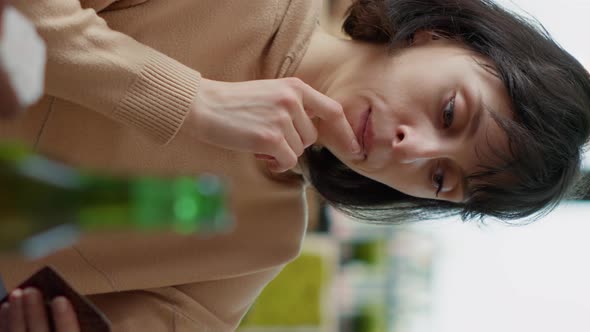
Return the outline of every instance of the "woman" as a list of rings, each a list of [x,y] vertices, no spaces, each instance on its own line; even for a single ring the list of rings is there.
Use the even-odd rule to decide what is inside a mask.
[[[588,138],[590,126],[590,79],[583,67],[538,29],[487,1],[389,1],[363,0],[354,2],[343,27],[354,41],[344,41],[324,34],[317,24],[318,6],[312,1],[88,1],[49,1],[21,4],[21,9],[30,15],[48,44],[47,96],[18,122],[2,128],[2,136],[26,140],[41,152],[76,165],[123,173],[193,174],[212,171],[229,178],[232,210],[237,224],[232,232],[205,238],[196,236],[119,234],[88,235],[78,245],[36,262],[24,262],[18,257],[1,257],[0,269],[11,287],[41,265],[50,264],[110,317],[116,331],[233,330],[263,287],[299,252],[306,225],[302,178],[306,176],[324,197],[343,210],[367,220],[396,222],[459,213],[465,218],[489,215],[512,219],[545,212],[564,196],[576,180],[581,148]]]

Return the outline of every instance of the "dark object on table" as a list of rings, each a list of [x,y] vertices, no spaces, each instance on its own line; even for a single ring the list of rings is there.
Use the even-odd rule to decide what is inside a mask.
[[[46,305],[46,312],[51,312],[49,304],[54,297],[61,296],[66,297],[71,303],[76,313],[80,326],[81,331],[86,332],[111,332],[110,322],[103,313],[84,297],[79,294],[68,285],[62,277],[57,274],[54,270],[49,267],[45,267],[17,287],[23,289],[27,287],[33,287],[39,290],[43,295],[44,301]],[[7,295],[1,299],[0,304],[7,300]],[[55,330],[53,325],[51,331]],[[48,315],[50,319],[52,315]]]

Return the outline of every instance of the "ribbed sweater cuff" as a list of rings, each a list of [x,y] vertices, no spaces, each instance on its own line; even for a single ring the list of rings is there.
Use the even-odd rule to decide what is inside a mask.
[[[201,77],[199,73],[164,55],[154,52],[148,58],[136,81],[131,85],[126,94],[114,111],[113,116],[118,120],[137,128],[161,144],[166,144],[174,137],[180,128],[198,91]]]

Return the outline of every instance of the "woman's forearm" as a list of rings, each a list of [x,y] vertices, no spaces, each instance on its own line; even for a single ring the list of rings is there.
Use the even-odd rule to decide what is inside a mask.
[[[79,0],[66,0],[62,1],[40,0],[36,1],[18,0],[13,4],[32,21],[47,44],[48,52],[45,90],[47,94],[81,105],[101,113],[117,121],[139,130],[163,145],[172,139],[184,121],[190,105],[197,94],[200,78],[200,73],[122,33],[110,29],[104,20],[98,16],[94,10],[82,8]]]

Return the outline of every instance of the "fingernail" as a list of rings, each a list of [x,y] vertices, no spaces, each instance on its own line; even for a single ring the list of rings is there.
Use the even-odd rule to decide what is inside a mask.
[[[21,289],[17,289],[13,291],[10,296],[10,301],[20,301],[23,294]]]
[[[10,308],[10,304],[7,302],[5,302],[1,305],[0,310],[5,311],[9,310]]]
[[[53,310],[58,313],[63,313],[66,311],[67,307],[67,300],[62,296],[60,296],[53,299],[51,304],[52,310]]]
[[[353,151],[351,151],[355,154],[360,154],[362,152],[362,148],[356,139],[353,139],[352,143],[352,147]]]
[[[25,304],[29,306],[33,306],[37,305],[37,301],[36,292],[33,288],[26,288],[23,293],[24,294],[24,298]]]

